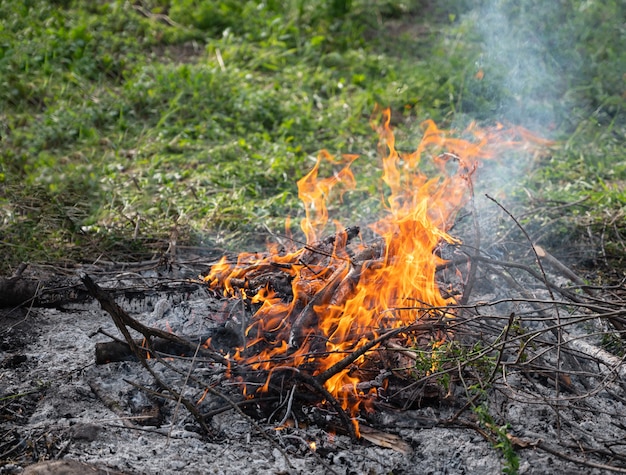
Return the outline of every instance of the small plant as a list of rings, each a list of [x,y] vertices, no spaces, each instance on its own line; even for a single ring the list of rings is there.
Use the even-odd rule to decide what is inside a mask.
[[[601,343],[601,347],[619,357],[624,357],[626,354],[626,345],[623,339],[619,335],[614,333],[607,332],[603,334]]]
[[[510,428],[509,424],[500,425],[496,424],[493,417],[490,413],[486,403],[484,401],[479,404],[474,406],[472,410],[478,419],[480,426],[487,430],[490,435],[493,439],[493,446],[500,451],[504,460],[503,474],[511,475],[517,474],[519,470],[519,458],[508,435],[508,432]]]

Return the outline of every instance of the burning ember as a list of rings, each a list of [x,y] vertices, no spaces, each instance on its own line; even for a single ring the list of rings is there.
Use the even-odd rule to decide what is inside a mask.
[[[383,110],[374,126],[379,134],[382,159],[382,179],[388,190],[383,204],[384,216],[369,226],[378,238],[368,244],[362,241],[359,228],[336,225],[335,234],[323,238],[328,221],[327,201],[330,196],[354,188],[356,182],[349,166],[358,158],[353,155],[336,158],[325,152],[320,152],[316,166],[298,182],[299,195],[307,213],[300,225],[307,239],[304,247],[287,252],[276,247],[263,254],[242,253],[234,264],[223,258],[204,279],[210,288],[230,298],[240,299],[251,314],[249,321],[242,322],[245,328],[241,343],[234,354],[227,355],[234,375],[241,379],[248,397],[267,392],[272,386],[285,388],[297,380],[322,392],[323,399],[340,406],[353,419],[362,409],[369,410],[377,395],[383,392],[389,376],[397,370],[398,362],[388,349],[435,348],[451,337],[447,324],[454,316],[455,298],[442,295],[435,278],[437,267],[445,262],[436,252],[442,243],[459,243],[448,232],[458,212],[472,196],[472,178],[481,160],[495,158],[503,147],[524,146],[536,141],[525,129],[497,126],[488,130],[472,126],[459,138],[449,131],[440,130],[432,121],[425,121],[423,139],[412,154],[397,152],[390,124],[390,110]],[[323,178],[318,175],[322,162],[329,162],[341,169],[329,177]],[[420,168],[421,160],[429,160],[436,175],[428,177]]]

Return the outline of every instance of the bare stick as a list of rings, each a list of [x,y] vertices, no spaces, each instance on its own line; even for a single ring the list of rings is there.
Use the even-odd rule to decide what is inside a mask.
[[[478,221],[471,180],[467,179],[470,187],[471,198],[470,201],[472,210],[472,214],[474,235],[474,241],[473,246],[475,250],[473,258],[474,257],[478,256],[480,252],[480,241],[481,237],[480,232],[480,227]],[[477,267],[477,259],[470,259],[470,267],[464,290],[459,303],[463,305],[467,303],[469,299],[474,286]]]
[[[538,257],[546,262],[552,267],[563,274],[564,276],[568,278],[573,282],[581,286],[585,286],[585,281],[577,275],[570,269],[549,253],[542,247],[536,244],[532,246]]]

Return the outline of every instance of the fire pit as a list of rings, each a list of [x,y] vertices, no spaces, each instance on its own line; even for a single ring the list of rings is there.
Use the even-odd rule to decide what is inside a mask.
[[[26,304],[4,311],[1,410],[3,433],[0,473],[16,473],[31,462],[64,457],[105,466],[127,473],[379,473],[550,472],[557,457],[564,470],[626,470],[623,440],[626,424],[621,393],[626,375],[621,360],[601,345],[612,339],[619,342],[624,312],[623,294],[583,286],[575,274],[543,248],[533,244],[513,214],[492,198],[491,216],[511,223],[508,233],[518,232],[519,239],[504,241],[493,234],[486,237],[474,203],[472,179],[482,160],[494,159],[513,146],[533,152],[548,144],[521,128],[470,128],[460,134],[442,131],[431,122],[425,123],[423,139],[413,153],[397,152],[387,110],[375,124],[381,138],[384,207],[382,218],[366,227],[339,225],[328,233],[327,199],[339,196],[355,184],[350,168],[356,156],[336,158],[321,152],[316,166],[297,183],[306,213],[301,225],[305,243],[294,238],[267,251],[217,259],[207,256],[177,256],[141,264],[84,266],[64,278],[21,274],[1,283],[8,289],[20,281],[20,298],[30,296]],[[463,208],[475,219],[460,225],[465,244],[449,232]],[[332,175],[321,179],[319,170],[330,163]],[[110,318],[103,318],[94,298]]]

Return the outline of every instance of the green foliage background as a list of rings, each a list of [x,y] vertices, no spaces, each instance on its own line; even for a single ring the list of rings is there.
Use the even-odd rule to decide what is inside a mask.
[[[312,165],[318,150],[363,154],[355,169],[360,186],[332,211],[354,222],[365,221],[378,210],[379,192],[375,137],[367,121],[376,104],[392,107],[401,145],[409,150],[419,136],[419,123],[429,117],[443,126],[461,126],[474,119],[486,124],[497,120],[524,125],[561,143],[550,155],[529,166],[510,194],[529,205],[585,200],[553,234],[604,229],[615,253],[626,254],[623,243],[626,175],[625,140],[626,7],[622,1],[564,0],[557,2],[498,0],[484,1],[352,0],[236,0],[56,1],[0,0],[0,261],[5,274],[22,261],[91,261],[103,255],[111,259],[139,258],[165,249],[165,241],[175,232],[181,242],[235,249],[262,244],[269,229],[281,232],[286,216],[301,216],[295,183]]]

